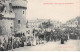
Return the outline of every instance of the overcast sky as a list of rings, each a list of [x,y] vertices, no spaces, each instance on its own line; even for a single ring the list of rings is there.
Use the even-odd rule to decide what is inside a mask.
[[[40,18],[38,19],[51,19],[63,22],[64,23],[68,20],[74,18],[78,16],[80,16],[80,0],[28,0],[27,7],[27,18],[28,20]],[[43,4],[45,3],[73,3],[71,4]]]

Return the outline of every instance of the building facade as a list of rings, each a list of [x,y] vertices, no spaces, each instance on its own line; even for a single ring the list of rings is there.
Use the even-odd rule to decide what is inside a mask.
[[[74,27],[74,28],[78,26],[78,23],[77,19],[72,19],[66,22],[66,24],[67,27]]]
[[[26,31],[26,14],[27,4],[27,0],[0,0],[0,34],[4,34],[5,36],[5,34],[9,35],[15,33],[24,33],[25,35]]]
[[[9,0],[3,0],[5,1],[1,0],[0,1],[0,32],[1,30],[0,35],[5,35],[9,36],[13,34],[14,34],[14,25],[15,13],[14,14],[12,7],[11,9],[12,5],[11,7],[11,1]]]

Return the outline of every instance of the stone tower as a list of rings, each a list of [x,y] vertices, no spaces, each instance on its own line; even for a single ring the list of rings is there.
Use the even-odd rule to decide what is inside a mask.
[[[15,33],[24,33],[25,35],[26,31],[26,14],[27,4],[27,0],[12,0],[12,7],[15,14],[15,18],[14,25]]]

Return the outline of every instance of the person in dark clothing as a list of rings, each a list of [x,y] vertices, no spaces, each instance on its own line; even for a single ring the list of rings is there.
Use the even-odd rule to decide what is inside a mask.
[[[0,51],[4,51],[3,46],[2,48],[2,44],[0,44]]]
[[[12,37],[9,37],[8,40],[8,44],[7,47],[8,45],[8,50],[11,50],[12,48]]]
[[[61,39],[61,44],[64,44],[64,38],[66,37],[62,36]]]
[[[5,39],[4,37],[4,41],[3,46],[5,51],[9,50],[7,48],[7,44],[8,44]]]
[[[0,51],[4,51],[3,46],[0,38]]]

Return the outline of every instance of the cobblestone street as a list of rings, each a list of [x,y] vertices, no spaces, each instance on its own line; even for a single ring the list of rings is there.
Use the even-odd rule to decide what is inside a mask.
[[[79,47],[80,49],[80,40],[67,40],[69,41],[65,42],[65,44],[60,44],[60,41],[54,42],[49,42],[47,43],[34,46],[26,46],[14,49],[13,51],[73,51],[80,50]]]

